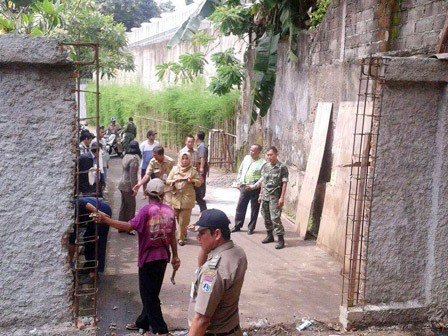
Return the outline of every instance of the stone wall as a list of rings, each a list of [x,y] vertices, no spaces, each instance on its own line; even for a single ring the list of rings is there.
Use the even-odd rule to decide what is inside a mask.
[[[0,163],[0,270],[0,335],[24,334],[37,327],[35,335],[70,334],[60,328],[66,322],[68,327],[72,318],[71,309],[72,274],[67,261],[68,255],[65,238],[71,228],[73,212],[71,201],[72,195],[72,173],[75,155],[72,151],[73,123],[75,119],[73,70],[66,51],[54,39],[0,34],[0,131],[2,138],[2,159]],[[58,326],[60,333],[47,331]]]
[[[404,55],[429,54],[435,51],[438,38],[428,38],[440,34],[446,16],[448,2],[438,0],[407,0],[395,1],[373,0],[333,0],[319,28],[299,36],[299,62],[295,64],[286,63],[286,41],[281,42],[277,67],[277,81],[272,105],[267,117],[249,127],[249,118],[251,110],[249,93],[251,89],[247,83],[244,89],[243,111],[237,122],[238,147],[242,153],[248,150],[249,144],[253,141],[263,143],[264,147],[275,145],[279,147],[281,160],[288,164],[291,176],[286,198],[285,212],[294,215],[311,145],[315,111],[319,101],[332,102],[333,108],[329,136],[318,188],[319,192],[316,199],[318,207],[325,194],[325,183],[329,181],[331,173],[332,139],[340,101],[356,101],[357,95],[359,72],[358,60],[371,54],[394,55]],[[343,244],[338,237],[333,246],[322,246],[326,251],[340,258],[340,251]],[[416,39],[422,42],[417,45],[410,42]],[[319,209],[315,209],[315,215],[319,217]],[[432,22],[424,27],[423,22]]]

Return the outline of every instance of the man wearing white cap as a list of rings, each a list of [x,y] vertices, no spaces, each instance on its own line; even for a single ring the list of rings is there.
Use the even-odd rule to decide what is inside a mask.
[[[162,203],[164,194],[165,186],[163,181],[157,178],[151,180],[148,184],[146,190],[148,195],[149,203],[143,207],[133,219],[128,222],[117,221],[112,219],[101,213],[97,213],[98,223],[104,223],[120,230],[129,232],[134,230],[138,233],[139,249],[138,261],[139,273],[139,285],[143,308],[141,313],[135,323],[131,323],[126,326],[127,330],[151,329],[153,334],[164,335],[168,334],[168,329],[163,317],[161,309],[159,296],[167,264],[170,259],[170,247],[172,252],[172,256],[171,263],[174,270],[178,269],[180,265],[180,260],[177,253],[177,244],[175,236],[176,228],[174,210],[169,206]]]

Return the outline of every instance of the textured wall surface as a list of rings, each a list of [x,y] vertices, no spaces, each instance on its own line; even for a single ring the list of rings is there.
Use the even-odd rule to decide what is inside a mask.
[[[441,31],[448,7],[448,2],[436,0],[422,1],[414,0],[392,1],[370,0],[361,1],[351,0],[333,0],[319,28],[300,36],[298,40],[299,60],[297,64],[288,63],[285,57],[287,42],[280,43],[277,67],[277,80],[272,105],[267,117],[249,127],[251,108],[250,85],[246,84],[243,90],[243,111],[238,120],[238,148],[248,151],[248,147],[251,142],[263,143],[264,147],[275,145],[280,149],[280,159],[288,164],[290,172],[290,182],[286,196],[285,211],[294,215],[311,145],[315,111],[319,101],[333,103],[333,111],[326,151],[321,173],[318,199],[323,198],[325,193],[325,182],[329,181],[332,153],[332,137],[340,101],[355,101],[357,97],[359,70],[357,59],[382,51],[391,54],[399,53],[406,55],[434,52],[438,40],[428,37],[438,35]],[[409,42],[416,39],[421,42],[417,45]],[[422,21],[432,22],[423,27]],[[411,24],[415,28],[407,29]],[[416,13],[422,13],[421,17]]]
[[[72,178],[71,171],[74,167],[74,154],[72,150],[72,124],[75,119],[72,68],[67,61],[67,53],[62,50],[56,40],[44,38],[0,35],[0,132],[2,140],[2,159],[0,163],[0,268],[0,335],[14,334],[14,330],[31,326],[39,328],[49,324],[53,325],[71,320],[71,296],[72,276],[67,260],[67,250],[62,241],[71,226],[73,212],[71,203],[72,191]]]
[[[437,320],[448,318],[448,289],[446,282],[448,275],[447,261],[448,257],[447,211],[448,193],[447,170],[448,138],[447,134],[448,66],[446,62],[430,59],[392,59],[389,66],[383,101],[383,108],[378,149],[378,156],[369,246],[366,300],[371,305],[400,306],[402,311],[412,311],[416,308],[426,307],[428,319]],[[439,76],[433,76],[436,70]]]

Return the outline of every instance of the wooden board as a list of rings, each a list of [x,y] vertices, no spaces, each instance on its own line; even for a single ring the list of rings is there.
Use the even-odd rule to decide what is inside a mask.
[[[333,156],[331,181],[326,186],[325,197],[318,235],[317,244],[319,247],[340,260],[342,260],[344,253],[346,217],[349,190],[350,176],[350,167],[343,166],[351,164],[351,159],[353,148],[353,144],[357,107],[357,102],[341,102],[339,108],[333,142],[332,152]],[[367,116],[364,125],[366,131],[370,124],[370,120]],[[371,111],[373,105],[369,104],[365,111]],[[363,110],[361,105],[360,111]]]
[[[312,139],[311,149],[306,168],[305,177],[300,192],[296,215],[296,230],[302,239],[305,239],[311,210],[312,203],[314,199],[317,184],[319,176],[326,143],[329,124],[332,108],[332,103],[323,102],[319,102],[316,114]]]

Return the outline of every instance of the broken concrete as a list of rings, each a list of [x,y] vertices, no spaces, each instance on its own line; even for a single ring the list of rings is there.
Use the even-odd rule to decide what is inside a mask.
[[[71,304],[72,275],[67,260],[66,236],[72,226],[72,171],[74,167],[73,136],[73,123],[75,119],[72,68],[67,59],[67,52],[62,49],[57,40],[47,38],[12,35],[0,35],[0,133],[2,137],[2,159],[0,163],[0,242],[0,290],[0,335],[20,335],[22,330],[34,330],[49,335],[48,328],[72,321]]]

